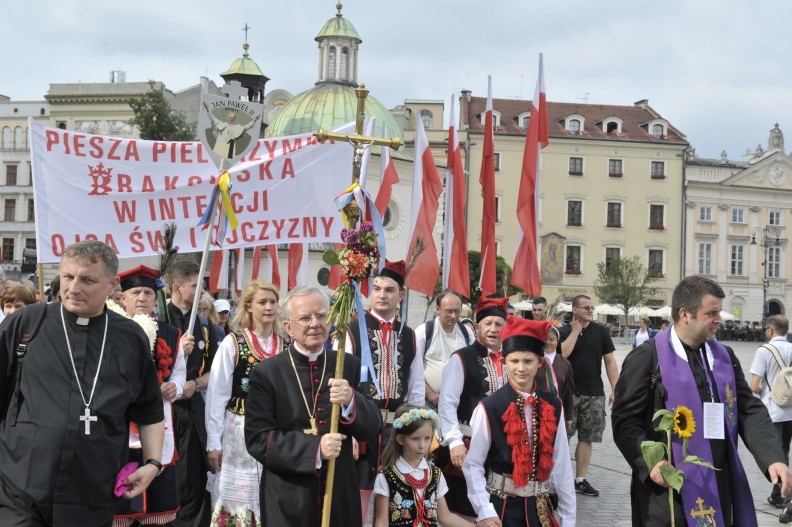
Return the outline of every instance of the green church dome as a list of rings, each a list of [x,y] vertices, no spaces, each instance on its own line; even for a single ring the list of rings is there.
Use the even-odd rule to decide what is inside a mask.
[[[341,11],[342,6],[339,2],[336,6],[338,10],[337,15],[327,21],[315,38],[315,40],[320,41],[324,38],[329,37],[344,37],[353,39],[360,43],[362,40],[351,22],[342,16]]]

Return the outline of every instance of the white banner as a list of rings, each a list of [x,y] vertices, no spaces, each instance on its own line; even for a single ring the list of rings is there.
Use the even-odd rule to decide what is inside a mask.
[[[175,222],[178,226],[175,243],[183,253],[201,251],[206,233],[197,226],[207,206],[219,172],[212,164],[201,143],[149,141],[99,136],[46,127],[31,121],[30,132],[38,263],[56,263],[67,246],[85,239],[97,239],[112,246],[120,258],[157,255],[164,222]],[[333,199],[351,184],[352,147],[347,143],[319,142],[310,134],[263,140],[230,171],[233,187],[230,194],[240,226],[234,231],[228,228],[223,248],[232,248],[281,243],[339,242],[343,222]]]

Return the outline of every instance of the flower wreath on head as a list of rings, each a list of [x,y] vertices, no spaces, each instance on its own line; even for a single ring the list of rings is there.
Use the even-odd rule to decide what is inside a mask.
[[[416,421],[424,419],[431,421],[434,429],[439,429],[440,425],[439,417],[436,411],[432,409],[420,408],[414,408],[404,413],[394,420],[393,425],[394,429],[400,429]]]

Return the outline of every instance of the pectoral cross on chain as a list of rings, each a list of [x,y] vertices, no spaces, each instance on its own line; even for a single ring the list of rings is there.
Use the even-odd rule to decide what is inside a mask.
[[[85,430],[84,431],[85,435],[90,435],[91,433],[90,429],[91,425],[90,423],[98,420],[97,416],[91,414],[90,408],[87,405],[84,410],[84,415],[79,417],[79,420],[84,422],[85,426]]]

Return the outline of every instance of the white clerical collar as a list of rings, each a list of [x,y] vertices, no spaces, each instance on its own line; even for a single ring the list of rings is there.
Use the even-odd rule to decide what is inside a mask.
[[[422,471],[428,469],[428,464],[426,460],[422,458],[417,468],[413,468],[401,455],[396,462],[395,466],[397,470],[403,474],[410,474],[417,471]]]
[[[684,360],[686,363],[688,360],[687,355],[684,349],[682,342],[675,329],[675,324],[671,326],[670,337],[670,342],[677,356]],[[708,344],[705,342],[705,347],[709,363],[712,367],[714,363],[714,356]]]
[[[396,317],[395,313],[394,316],[387,320],[375,313],[373,309],[368,312],[376,319],[383,322],[387,322],[393,324],[395,321]]]
[[[325,351],[323,347],[318,351],[314,352],[310,352],[302,349],[300,345],[295,341],[293,345],[296,351],[302,355],[308,358],[309,362],[316,361],[320,355]]]

